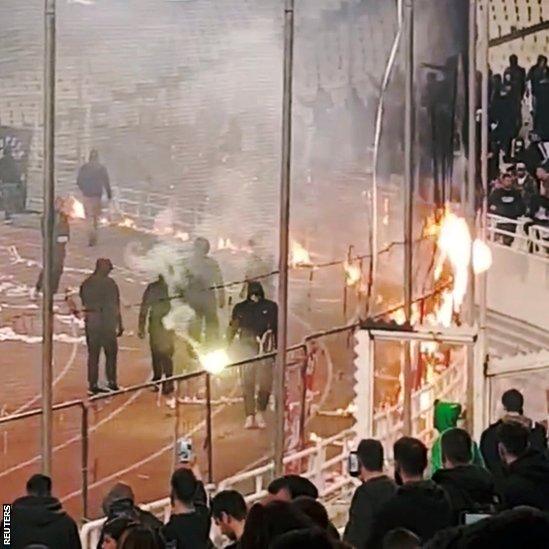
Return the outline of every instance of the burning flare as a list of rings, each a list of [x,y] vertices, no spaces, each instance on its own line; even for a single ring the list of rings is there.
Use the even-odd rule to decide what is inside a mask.
[[[64,206],[68,216],[72,219],[85,219],[85,211],[83,203],[81,202],[73,196],[69,196],[65,201]]]
[[[312,263],[309,252],[300,244],[296,241],[292,239],[291,245],[291,249],[290,264],[292,267],[301,266],[312,266]]]

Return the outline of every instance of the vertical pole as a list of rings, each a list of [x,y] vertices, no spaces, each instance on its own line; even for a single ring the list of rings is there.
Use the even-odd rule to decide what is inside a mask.
[[[294,15],[294,0],[285,0],[284,53],[282,133],[282,158],[280,187],[279,266],[279,276],[278,299],[279,311],[277,348],[274,391],[275,399],[275,413],[274,470],[275,476],[280,476],[283,472],[283,467],[285,428],[285,380],[287,336],[288,282],[289,225],[290,205],[291,148],[292,136],[292,91],[293,69]]]
[[[43,191],[44,213],[43,260],[43,270],[42,335],[43,339],[42,348],[42,395],[41,442],[42,472],[47,475],[51,475],[52,467],[52,427],[53,423],[52,400],[52,370],[53,308],[52,279],[53,240],[54,226],[54,196],[55,188],[54,171],[55,131],[54,127],[55,107],[55,42],[56,38],[55,23],[55,0],[45,0],[45,56],[44,79],[44,170]]]
[[[414,77],[414,0],[407,0],[405,6],[405,91],[404,158],[405,165],[404,170],[404,308],[406,319],[410,323],[412,314],[412,275],[413,253],[412,247],[413,219],[414,167],[414,139],[413,135],[414,119],[414,95],[413,91]],[[404,344],[403,379],[403,432],[408,435],[412,435],[411,401],[412,381],[411,346],[407,340]]]
[[[205,381],[206,383],[206,392],[207,414],[207,446],[208,468],[208,483],[211,484],[213,483],[213,444],[212,421],[211,387],[211,375],[208,373],[206,373]]]
[[[174,433],[173,456],[173,467],[175,471],[178,465],[178,448],[179,430],[181,414],[180,401],[181,391],[180,380],[178,379],[175,383],[175,412]],[[161,389],[158,393],[159,398],[161,398]],[[160,405],[159,400],[156,404]]]
[[[488,187],[488,159],[489,137],[488,133],[489,125],[488,113],[489,103],[489,0],[485,0],[482,4],[482,18],[479,22],[480,48],[479,59],[482,76],[481,105],[482,109],[481,130],[481,156],[482,202],[480,216],[480,239],[485,243],[487,236],[487,209]],[[475,379],[473,430],[475,440],[479,440],[482,430],[488,419],[487,410],[487,404],[484,398],[485,394],[485,385],[484,368],[487,358],[487,295],[488,273],[485,271],[479,275],[479,336],[476,344]]]
[[[89,411],[87,403],[82,403],[82,422],[81,427],[82,449],[81,461],[82,471],[82,488],[83,510],[83,516],[86,520],[88,516],[88,469],[89,441],[88,437],[89,427]]]
[[[469,0],[469,14],[468,35],[469,39],[468,50],[468,136],[467,201],[464,206],[465,214],[473,242],[475,235],[476,167],[477,160],[476,147],[476,100],[477,82],[476,73],[476,20],[477,0]],[[467,389],[466,404],[468,412],[467,416],[470,429],[474,423],[475,365],[474,348],[469,346],[467,350]],[[469,270],[467,300],[467,322],[472,326],[475,322],[475,278],[473,269],[472,254],[472,249]]]

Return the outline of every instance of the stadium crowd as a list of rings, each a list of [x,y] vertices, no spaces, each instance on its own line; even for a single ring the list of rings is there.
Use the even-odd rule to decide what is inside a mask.
[[[386,474],[383,445],[375,439],[362,440],[353,454],[359,467],[349,469],[360,482],[351,500],[347,524],[340,534],[330,520],[326,509],[319,499],[319,492],[311,481],[298,475],[286,475],[270,482],[266,499],[249,508],[241,494],[234,490],[223,490],[209,499],[196,463],[180,462],[170,479],[171,515],[166,524],[138,507],[131,487],[123,483],[114,485],[103,500],[104,522],[98,549],[206,549],[217,547],[244,549],[338,548],[375,549],[515,547],[546,548],[549,537],[549,463],[546,427],[523,415],[524,398],[518,390],[510,389],[502,395],[504,415],[484,431],[478,448],[466,430],[456,426],[462,408],[457,404],[441,403],[435,411],[439,435],[430,453],[423,442],[414,437],[403,437],[395,442],[393,475]],[[62,508],[60,501],[52,495],[51,478],[35,474],[27,483],[27,494],[13,502],[10,522],[12,547],[16,549],[79,549],[81,545],[76,524]]]
[[[493,73],[489,92],[490,104],[489,120],[490,124],[489,163],[490,192],[488,200],[489,213],[515,220],[524,218],[524,229],[527,233],[533,226],[549,228],[549,69],[546,56],[540,55],[536,63],[527,71],[519,65],[517,55],[511,55],[503,75]],[[517,223],[498,223],[497,228],[505,233],[498,236],[501,243],[510,246],[513,242]],[[523,120],[524,105],[530,105],[531,120]],[[529,251],[534,251],[532,244]]]

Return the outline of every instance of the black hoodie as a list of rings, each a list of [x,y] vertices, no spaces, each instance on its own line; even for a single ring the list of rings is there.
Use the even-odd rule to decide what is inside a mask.
[[[533,449],[529,449],[513,463],[509,465],[503,478],[498,485],[498,489],[501,495],[504,508],[511,508],[524,505],[534,507],[544,511],[549,511],[549,459],[543,454]]]
[[[368,549],[381,547],[384,536],[393,529],[402,527],[414,532],[424,543],[430,539],[439,531],[452,525],[452,511],[447,493],[431,480],[422,480],[424,481],[409,482],[398,488],[394,496],[385,503],[374,521],[373,532],[371,543],[367,544]]]
[[[462,512],[467,511],[479,511],[495,505],[497,502],[497,497],[493,478],[489,471],[480,466],[469,464],[471,465],[462,465],[449,469],[440,469],[433,475],[432,480],[444,489],[448,495],[452,507],[454,518],[454,524],[458,524]]]
[[[16,549],[22,549],[31,544],[42,544],[52,549],[80,549],[81,545],[78,530],[75,522],[63,509],[61,504],[57,498],[51,497],[25,496],[18,499],[13,503],[11,521],[11,548]]]

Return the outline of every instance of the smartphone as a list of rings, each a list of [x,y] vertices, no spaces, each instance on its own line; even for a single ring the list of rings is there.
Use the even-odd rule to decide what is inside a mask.
[[[358,456],[356,451],[351,451],[348,456],[348,472],[350,476],[354,477],[358,477],[360,473],[360,464]]]
[[[461,523],[465,525],[470,525],[475,523],[479,521],[492,516],[492,515],[485,513],[469,513],[465,512],[462,514],[462,518]]]
[[[188,463],[192,461],[194,455],[193,453],[192,440],[188,438],[179,438],[177,441],[177,451],[178,459],[180,463]]]

